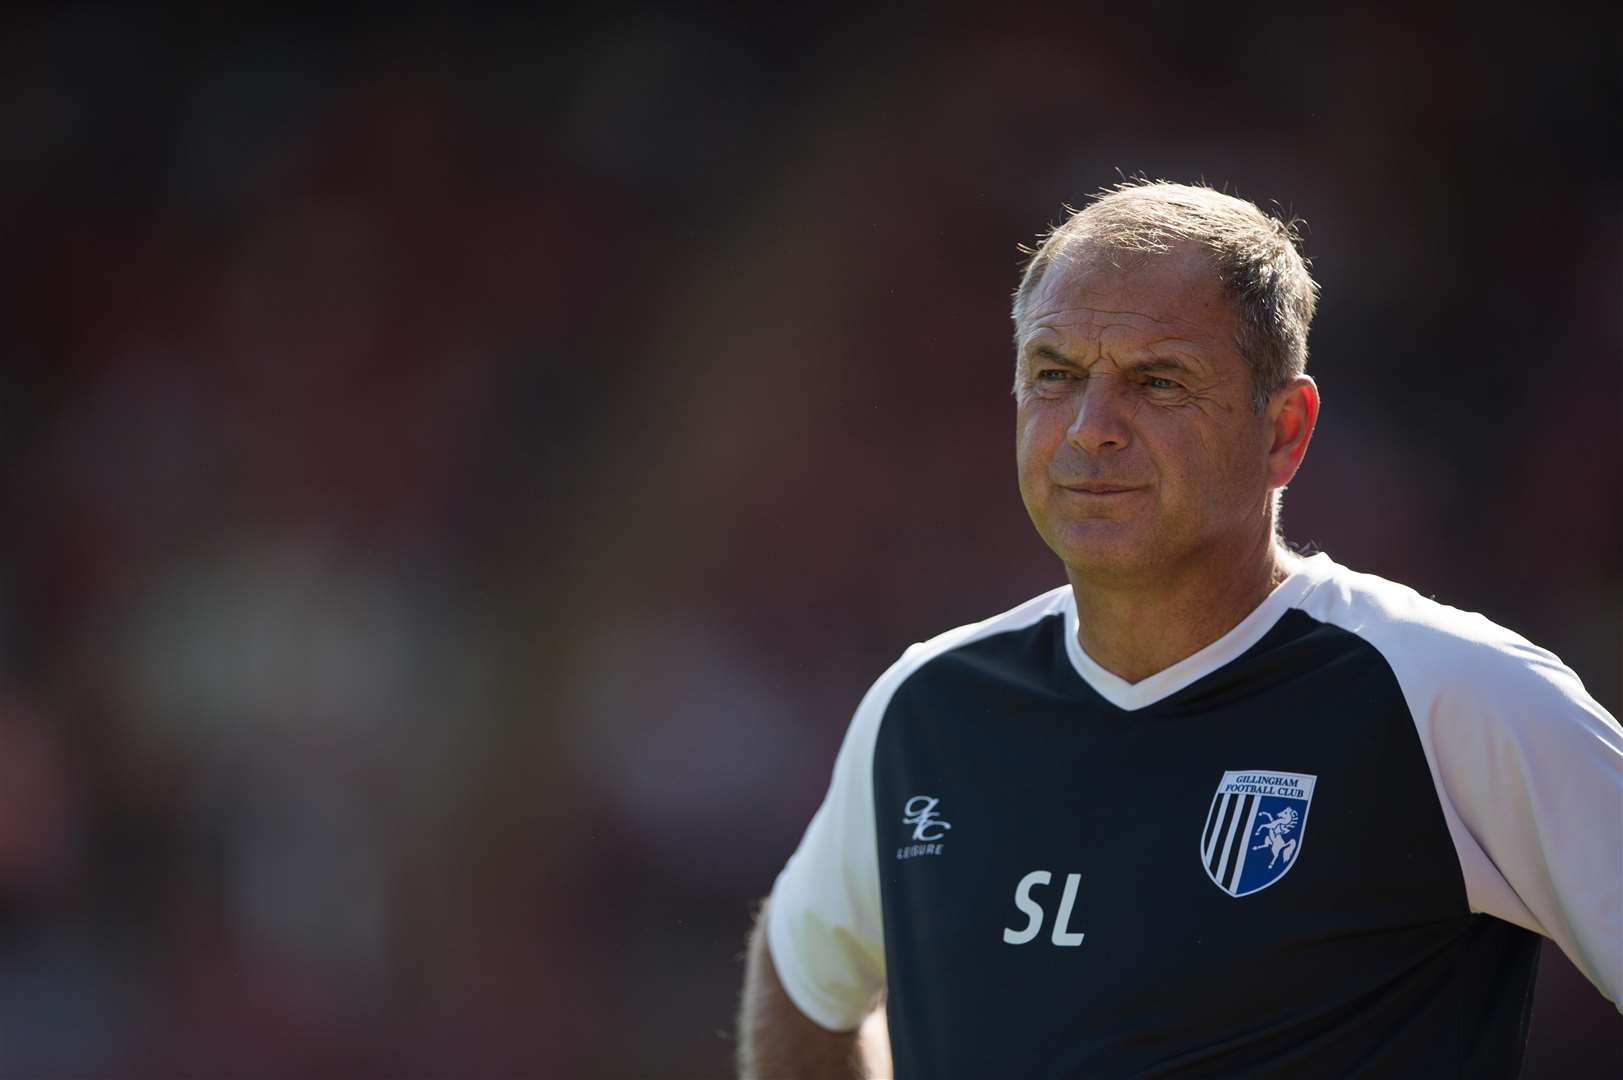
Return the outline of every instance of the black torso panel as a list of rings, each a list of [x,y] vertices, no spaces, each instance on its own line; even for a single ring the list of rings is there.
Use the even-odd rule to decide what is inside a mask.
[[[895,691],[877,734],[873,776],[892,1045],[898,1077],[1210,1075],[1322,1075],[1327,1060],[1349,1075],[1515,1075],[1538,939],[1508,924],[1469,913],[1461,873],[1420,743],[1397,681],[1380,653],[1359,638],[1293,609],[1241,657],[1152,706],[1128,712],[1098,696],[1066,656],[1063,618],[1055,616],[948,651],[921,666]],[[1243,896],[1213,879],[1206,851],[1224,830],[1251,867]],[[1220,782],[1304,777],[1310,799],[1216,798]]]

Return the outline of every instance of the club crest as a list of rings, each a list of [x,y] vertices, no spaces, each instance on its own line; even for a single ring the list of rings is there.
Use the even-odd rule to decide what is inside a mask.
[[[1252,770],[1225,771],[1211,804],[1201,838],[1200,855],[1207,877],[1231,896],[1240,897],[1262,890],[1282,878],[1300,858],[1308,812],[1317,778],[1313,775]]]

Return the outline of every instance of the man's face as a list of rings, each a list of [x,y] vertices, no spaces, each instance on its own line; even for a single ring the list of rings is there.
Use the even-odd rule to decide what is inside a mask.
[[[1253,410],[1250,370],[1234,346],[1238,317],[1204,250],[1186,244],[1162,255],[1141,256],[1083,247],[1050,267],[1027,305],[1017,358],[1017,454],[1022,498],[1041,536],[1066,565],[1073,578],[1103,582],[1172,582],[1186,573],[1216,572],[1237,562],[1270,537],[1267,459],[1272,442],[1270,422]]]

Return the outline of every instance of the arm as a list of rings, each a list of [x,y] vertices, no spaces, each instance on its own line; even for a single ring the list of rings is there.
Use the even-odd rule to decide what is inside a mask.
[[[1605,996],[1623,1010],[1623,848],[1617,828],[1623,808],[1623,728],[1587,693],[1577,675],[1554,655],[1480,615],[1440,605],[1407,588],[1338,569],[1333,578],[1311,589],[1299,606],[1310,615],[1363,637],[1382,654],[1398,681],[1412,717],[1457,854],[1470,911],[1490,915],[1552,939]]]
[[[1553,657],[1527,647],[1527,664],[1517,682],[1488,683],[1491,703],[1473,702],[1469,712],[1441,703],[1432,710],[1433,739],[1441,788],[1464,829],[1467,840],[1456,838],[1472,910],[1490,914],[1552,939],[1575,965],[1619,1010],[1623,1010],[1623,843],[1618,830],[1623,807],[1623,728],[1584,691],[1576,676]]]
[[[808,1018],[789,1000],[778,978],[766,940],[766,907],[764,903],[749,938],[744,986],[739,1009],[737,1063],[740,1080],[846,1080],[865,1076],[860,1060],[857,1031],[830,1032]]]
[[[738,1066],[744,1080],[864,1076],[863,1058],[874,1076],[893,1076],[884,1012],[875,1005],[887,988],[872,776],[874,749],[880,723],[894,690],[928,655],[914,646],[876,682],[857,709],[835,761],[828,792],[773,887],[770,901],[763,904],[751,935],[739,1022]]]
[[[1409,700],[1460,861],[1470,910],[1494,916],[1550,938],[1608,999],[1623,1011],[1623,848],[1617,828],[1623,808],[1623,731],[1558,658],[1478,616],[1453,616],[1467,633],[1437,645],[1387,654]]]

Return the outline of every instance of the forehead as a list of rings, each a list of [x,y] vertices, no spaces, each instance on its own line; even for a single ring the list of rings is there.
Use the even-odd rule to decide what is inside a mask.
[[[1218,278],[1208,253],[1194,244],[1182,244],[1165,253],[1143,254],[1110,250],[1083,243],[1066,252],[1048,268],[1026,306],[1021,340],[1079,337],[1103,345],[1177,339],[1216,348],[1232,345],[1237,327],[1235,305]]]

